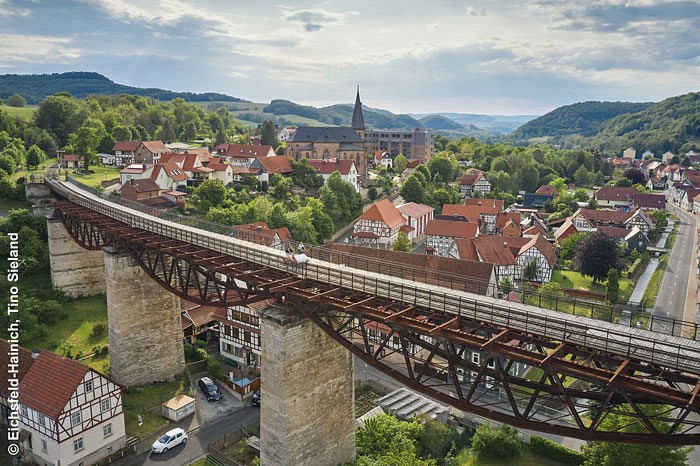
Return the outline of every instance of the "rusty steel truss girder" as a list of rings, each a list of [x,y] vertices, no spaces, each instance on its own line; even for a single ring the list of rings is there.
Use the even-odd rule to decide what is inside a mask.
[[[309,282],[300,282],[287,287],[284,294],[285,302],[304,314],[329,335],[366,363],[413,389],[444,403],[468,412],[517,427],[587,440],[666,445],[700,444],[700,402],[697,398],[700,386],[698,377],[556,341],[469,319],[436,313],[417,307],[403,305]],[[535,377],[524,375],[524,367],[539,367]],[[623,420],[614,424],[604,422],[613,413]],[[634,425],[633,434],[620,429]]]
[[[55,202],[55,210],[69,234],[81,247],[91,250],[98,250],[105,246],[114,246],[129,254],[144,271],[166,289],[180,297],[199,304],[225,307],[246,304],[265,299],[270,295],[259,287],[286,278],[286,274],[231,257],[132,227],[123,223],[68,202]]]
[[[153,278],[164,287],[179,296],[201,304],[224,306],[243,304],[275,296],[283,303],[300,311],[328,334],[362,360],[408,386],[448,405],[494,420],[523,428],[588,440],[665,444],[700,444],[700,377],[572,344],[424,308],[399,303],[337,286],[304,279],[296,274],[263,267],[251,262],[136,228],[69,202],[56,202],[56,211],[72,237],[83,247],[93,250],[111,244],[123,249]],[[617,426],[636,426],[632,433],[610,428],[606,420],[611,414],[617,414],[627,421]],[[539,367],[539,376],[524,377],[523,366]]]

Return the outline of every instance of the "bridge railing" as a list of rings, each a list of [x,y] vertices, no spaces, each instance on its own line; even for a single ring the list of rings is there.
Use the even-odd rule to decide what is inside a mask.
[[[450,290],[361,270],[319,260],[315,260],[294,271],[315,282],[344,288],[390,300],[508,328],[561,341],[576,343],[586,347],[637,359],[692,373],[700,373],[700,343],[655,333],[635,328],[628,328],[583,317],[554,312],[528,305],[500,300],[457,290]],[[120,206],[73,191],[62,185],[51,185],[73,202],[135,227],[282,271],[290,271],[282,251],[145,215],[136,215]]]
[[[579,300],[574,300],[521,287],[515,290],[525,304],[533,304],[542,308],[565,312],[575,316],[582,316],[613,323],[620,323],[624,319],[624,324],[634,328],[641,326],[657,332],[692,339],[700,338],[697,323],[653,316],[643,310],[640,306],[634,305],[613,307],[609,305]],[[388,276],[481,295],[498,296],[498,290],[493,284],[448,273],[387,261],[383,261],[341,251],[320,247],[306,248],[309,257],[353,269],[371,272],[380,276]],[[81,189],[115,204],[161,219],[198,229],[233,237],[238,237],[235,228],[201,219],[185,216],[114,196],[106,197],[103,192],[86,186],[67,176],[70,183]],[[281,255],[272,259],[269,253],[234,246],[236,256],[245,254],[251,261],[281,270],[287,270],[289,266]],[[153,225],[146,217],[126,217],[122,221],[140,229],[161,228],[162,224]],[[210,236],[197,241],[201,247],[215,248],[216,242]],[[172,237],[183,234],[182,230],[175,228],[168,228],[157,233]],[[258,244],[266,244],[263,237],[251,242]],[[194,241],[195,236],[187,236],[183,241]],[[112,216],[117,213],[111,211],[102,213]],[[390,297],[395,290],[386,290]],[[254,233],[245,232],[249,236],[254,236]]]

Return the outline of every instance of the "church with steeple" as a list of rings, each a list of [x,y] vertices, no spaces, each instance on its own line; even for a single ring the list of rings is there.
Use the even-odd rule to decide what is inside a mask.
[[[342,160],[353,160],[359,175],[367,177],[367,150],[365,142],[365,127],[358,85],[352,120],[351,127],[298,127],[294,134],[287,142],[285,155],[290,155],[297,161],[302,159],[335,161]]]

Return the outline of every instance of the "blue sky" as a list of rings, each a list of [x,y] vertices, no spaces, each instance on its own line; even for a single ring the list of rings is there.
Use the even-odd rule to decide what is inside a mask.
[[[277,1],[259,0],[0,0],[0,73],[47,73],[77,70],[96,71],[121,84],[196,92],[215,91],[262,103],[278,97],[314,106],[353,101],[356,83],[360,82],[363,104],[400,113],[456,112],[498,114],[540,114],[562,105],[589,100],[657,101],[700,89],[700,2],[660,0],[433,0]]]

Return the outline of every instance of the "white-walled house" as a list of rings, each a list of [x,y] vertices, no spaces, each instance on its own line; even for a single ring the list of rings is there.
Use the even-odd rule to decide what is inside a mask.
[[[418,236],[423,235],[428,222],[433,219],[434,212],[434,208],[426,205],[413,202],[410,202],[397,207],[406,221],[406,225],[412,229],[408,233],[409,240],[413,241]]]
[[[356,192],[360,192],[358,173],[355,164],[353,160],[329,159],[318,160],[316,159],[309,159],[308,162],[323,178],[325,184],[327,182],[333,172],[338,171],[342,179],[352,185]]]
[[[37,355],[32,355],[29,368],[24,373],[19,383],[19,417],[20,429],[26,433],[20,442],[23,461],[46,465],[76,466],[93,464],[124,447],[126,440],[121,387],[106,377],[78,362],[45,350]],[[10,343],[0,339],[0,350],[7,354],[11,349]],[[7,358],[3,358],[0,367],[7,374]]]
[[[382,199],[374,204],[355,221],[353,228],[352,238],[355,243],[362,244],[390,246],[396,239],[401,228],[406,222],[400,211],[387,199]]]

